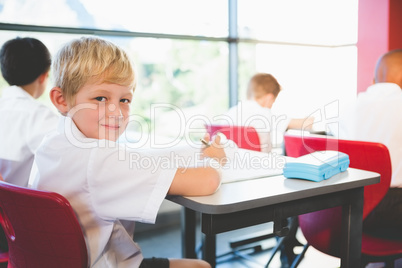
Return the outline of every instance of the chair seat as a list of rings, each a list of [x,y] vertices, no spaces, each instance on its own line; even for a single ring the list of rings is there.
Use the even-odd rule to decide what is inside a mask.
[[[395,255],[402,255],[402,241],[400,240],[395,240],[385,239],[377,237],[374,237],[363,233],[362,240],[362,253],[366,255],[375,256],[377,257]]]

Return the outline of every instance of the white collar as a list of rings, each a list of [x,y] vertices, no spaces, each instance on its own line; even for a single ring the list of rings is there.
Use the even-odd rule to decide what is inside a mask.
[[[377,83],[368,87],[366,91],[368,93],[371,95],[377,95],[381,96],[392,95],[396,93],[402,93],[402,90],[397,84],[393,83]]]
[[[5,98],[26,98],[30,99],[35,100],[31,95],[22,88],[18,86],[9,86],[11,87],[4,88],[2,93],[2,97]]]
[[[60,116],[57,129],[60,134],[64,135],[69,142],[73,145],[80,148],[93,148],[98,146],[98,140],[94,139],[88,138],[81,132],[70,117],[66,116]]]
[[[59,133],[64,135],[69,142],[76,147],[84,149],[87,149],[99,147],[113,147],[119,146],[118,143],[104,139],[100,140],[86,137],[78,128],[72,118],[68,116],[60,116],[57,129]]]

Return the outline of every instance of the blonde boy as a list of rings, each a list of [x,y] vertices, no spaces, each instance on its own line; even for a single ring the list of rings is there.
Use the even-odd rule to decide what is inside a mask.
[[[183,195],[208,195],[214,193],[220,185],[220,173],[210,166],[194,168],[172,168],[129,166],[129,151],[122,150],[115,142],[127,126],[130,106],[135,86],[135,75],[129,59],[124,51],[112,43],[102,39],[93,37],[83,37],[67,44],[59,51],[54,60],[53,71],[55,86],[50,93],[52,102],[63,116],[59,123],[58,130],[45,138],[35,156],[37,171],[33,184],[34,188],[58,192],[67,198],[76,212],[87,240],[90,263],[90,267],[210,267],[206,262],[199,260],[143,259],[140,249],[133,239],[135,221],[154,223],[160,205],[166,194]],[[218,146],[210,146],[204,153],[212,161],[219,160],[226,155]],[[137,152],[144,158],[153,156],[143,152]]]

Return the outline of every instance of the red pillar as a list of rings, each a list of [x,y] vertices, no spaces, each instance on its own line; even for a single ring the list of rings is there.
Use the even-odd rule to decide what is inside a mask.
[[[389,35],[389,50],[398,49],[402,48],[402,1],[398,0],[390,0],[390,15],[389,22],[390,20],[389,30],[390,34]]]
[[[359,0],[358,19],[358,40],[357,47],[358,51],[357,68],[357,91],[358,93],[366,90],[368,86],[372,84],[375,65],[379,57],[387,51],[398,48],[402,48],[402,1],[398,0]]]

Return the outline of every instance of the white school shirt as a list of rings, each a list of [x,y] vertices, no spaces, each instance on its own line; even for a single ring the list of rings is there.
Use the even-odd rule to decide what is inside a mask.
[[[369,87],[366,91],[359,94],[355,103],[351,105],[341,114],[339,122],[339,138],[346,139],[383,143],[389,149],[392,165],[392,174],[391,187],[402,187],[402,90],[397,84],[389,83],[378,83]]]
[[[253,100],[247,100],[238,103],[240,104],[231,108],[230,107],[229,111],[224,115],[230,118],[231,122],[226,123],[237,125],[246,126],[250,126],[255,128],[258,134],[260,141],[261,147],[261,151],[266,152],[270,152],[272,148],[271,140],[278,140],[274,135],[283,135],[283,133],[286,129],[289,123],[289,119],[285,115],[279,116],[272,114],[271,109],[263,107]],[[219,119],[228,120],[223,118]]]
[[[58,115],[49,108],[36,100],[28,93],[18,86],[12,86],[4,89],[0,101],[0,173],[7,182],[21,186],[27,186],[35,151],[46,134],[57,127]]]
[[[138,267],[143,258],[140,248],[133,240],[134,228],[134,221],[154,223],[160,206],[166,195],[176,172],[178,168],[165,166],[161,167],[150,164],[151,157],[141,152],[135,152],[135,156],[131,157],[129,152],[116,143],[107,141],[87,138],[81,133],[69,117],[61,117],[57,130],[45,137],[35,156],[36,174],[32,174],[33,188],[55,192],[59,193],[68,199],[77,215],[86,239],[91,267]]]

